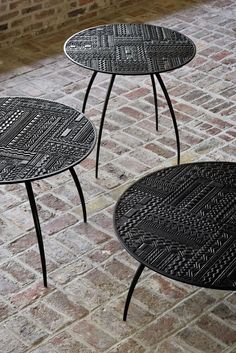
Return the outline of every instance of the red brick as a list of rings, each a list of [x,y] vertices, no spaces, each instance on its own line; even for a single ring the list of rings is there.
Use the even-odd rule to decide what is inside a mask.
[[[41,9],[42,8],[42,4],[38,4],[36,5],[24,8],[21,10],[22,14],[26,14],[34,12]]]
[[[131,280],[133,276],[133,270],[116,259],[115,258],[108,262],[106,263],[104,267],[104,270],[110,272],[113,277],[118,279],[118,280],[127,282]]]
[[[47,296],[47,298],[46,302],[50,304],[50,306],[51,306],[57,310],[55,311],[62,313],[62,314],[74,319],[80,319],[87,315],[89,313],[87,309],[80,305],[76,304],[70,300],[66,294],[62,292],[58,291],[57,291],[50,294],[52,295]]]
[[[33,231],[29,233],[28,233],[12,242],[8,245],[8,249],[14,254],[20,253],[33,245],[37,243],[37,238],[34,231]]]
[[[212,297],[203,291],[198,291],[198,292],[194,294],[194,295],[182,302],[176,307],[173,310],[174,314],[180,319],[184,321],[184,323],[189,322],[206,310],[212,305],[215,303],[215,298]]]
[[[54,289],[51,285],[47,288],[46,289],[43,285],[43,281],[38,281],[40,282],[33,283],[31,286],[24,289],[18,292],[19,293],[12,294],[11,299],[11,303],[18,308],[21,308],[29,305],[33,303],[39,298],[41,298]]]
[[[149,91],[151,90],[149,90],[145,88],[140,88],[133,90],[133,91],[126,94],[125,93],[125,97],[126,97],[132,100],[135,99],[140,98],[138,97],[143,97],[151,92]]]
[[[117,293],[123,292],[122,291],[124,287],[117,280],[109,278],[108,275],[98,269],[95,269],[89,272],[90,273],[85,274],[84,279],[89,282],[96,288],[109,295],[110,297],[114,295],[114,293],[119,294]]]
[[[163,145],[164,145],[169,148],[170,146],[172,149],[176,149],[176,140],[173,136],[173,138],[168,136],[169,137],[164,137],[166,136],[159,138],[158,137],[158,142],[162,144]],[[181,151],[183,151],[189,148],[190,146],[186,144],[182,143],[181,144]]]
[[[121,155],[131,150],[126,146],[123,146],[120,144],[116,142],[109,139],[104,138],[102,142],[103,148],[105,148],[109,150],[118,155]]]
[[[32,1],[31,3],[31,0],[18,0],[13,2],[12,1],[9,5],[9,8],[12,10],[18,8],[23,8],[31,5]]]
[[[37,344],[48,336],[48,333],[35,325],[32,321],[25,317],[20,315],[16,315],[12,320],[8,321],[6,326],[7,326],[9,330],[14,332],[19,335],[19,336],[25,343],[32,344],[32,345]]]
[[[40,256],[38,250],[38,246],[36,247],[35,245],[35,249],[31,249],[20,254],[18,258],[24,263],[25,263],[31,267],[35,270],[39,271],[40,275],[42,271],[41,261]],[[46,261],[48,274],[51,271],[56,269],[58,265],[50,258],[46,256]],[[44,245],[45,251],[46,249],[46,245],[45,247]],[[37,251],[35,250],[36,248],[37,250]],[[45,241],[44,244],[45,245]]]
[[[128,156],[124,156],[119,159],[119,165],[120,165],[129,171],[130,170],[134,173],[139,175],[148,170],[148,166],[140,162],[136,159]]]
[[[71,320],[62,315],[43,303],[37,303],[39,304],[35,304],[28,309],[27,311],[34,321],[42,325],[47,329],[51,331],[56,331],[61,328],[67,323]]]
[[[175,154],[176,153],[172,151],[164,147],[165,146],[161,147],[161,146],[154,143],[150,143],[145,146],[145,148],[161,156],[161,157],[168,158],[173,157]]]
[[[55,211],[67,211],[69,208],[70,210],[70,205],[68,204],[64,201],[52,194],[46,194],[38,199],[38,201],[42,203],[48,207]]]
[[[11,12],[7,12],[7,13],[0,16],[0,22],[4,22],[9,20],[10,19],[15,18],[19,13],[19,11],[13,11]]]
[[[127,115],[137,120],[140,120],[144,118],[147,115],[143,113],[145,112],[141,112],[132,107],[126,106],[119,109],[119,111],[120,111],[126,115]]]
[[[191,326],[187,328],[186,328],[180,332],[177,336],[177,338],[181,339],[181,341],[198,350],[199,351],[206,353],[212,352],[216,353],[220,353],[224,350],[225,346],[216,341],[208,335],[207,335],[202,331],[198,330],[195,326]]]
[[[126,340],[116,346],[116,347],[109,350],[109,353],[144,353],[146,349],[132,339],[131,337],[130,339]]]
[[[97,229],[90,224],[86,223],[79,223],[79,224],[73,227],[73,231],[83,235],[84,236],[90,241],[96,244],[100,244],[110,239],[110,237],[106,232],[105,233],[106,229],[105,227],[104,232]]]
[[[121,246],[119,242],[114,240],[108,242],[97,250],[95,250],[87,255],[92,261],[96,262],[101,263],[106,260],[110,257],[114,255],[117,251],[121,249]]]
[[[144,142],[148,142],[156,137],[153,133],[152,135],[151,133],[139,128],[136,126],[131,126],[133,127],[126,128],[124,131],[134,137],[139,139]],[[155,131],[152,132],[155,133]]]
[[[75,337],[69,333],[64,331],[60,333],[59,333],[55,336],[49,341],[50,347],[49,349],[53,349],[51,348],[53,347],[58,348],[61,352],[66,353],[67,352],[90,353],[94,353],[94,350],[85,345],[85,344],[80,342],[77,337]],[[45,347],[45,352],[49,352],[47,347],[46,349]],[[40,352],[43,353],[43,352],[44,351]]]
[[[66,292],[68,292],[72,297],[74,301],[79,303],[83,305],[87,310],[91,311],[108,301],[109,297],[109,293],[101,290],[85,279],[78,277],[78,278],[68,284],[66,288]]]
[[[121,320],[119,316],[117,317],[115,311],[114,313],[111,307],[109,307],[109,310],[102,308],[97,309],[91,316],[90,318],[93,323],[103,330],[109,333],[113,338],[117,340],[121,340],[133,334],[135,330],[135,329],[133,325],[129,322],[125,322]]]
[[[213,59],[219,61],[230,55],[234,54],[233,53],[226,50],[223,50],[211,56]]]
[[[113,225],[112,218],[107,216],[107,215],[103,213],[100,213],[96,215],[90,218],[92,219],[90,219],[97,227],[97,225],[102,229],[106,230],[106,232],[112,232],[113,234]]]
[[[53,8],[54,9],[50,9],[39,11],[41,12],[36,12],[35,15],[34,14],[36,20],[39,20],[44,19],[50,17],[55,14],[55,9]],[[40,6],[37,10],[41,8]]]
[[[155,352],[156,353],[192,353],[193,353],[192,349],[190,352],[190,348],[187,348],[187,352],[186,350],[186,346],[184,347],[180,347],[182,346],[178,345],[175,339],[169,339],[160,344]]]
[[[24,284],[31,282],[36,278],[36,276],[33,272],[28,270],[25,268],[19,263],[14,261],[11,261],[7,263],[3,263],[5,264],[1,266],[1,269],[6,272],[18,282]]]
[[[230,346],[236,342],[236,330],[225,325],[222,321],[220,322],[214,318],[208,315],[201,318],[197,323],[198,326],[202,329],[207,331],[217,338],[217,339]]]
[[[65,284],[71,281],[82,274],[85,273],[93,268],[93,266],[90,261],[86,258],[83,258],[79,257],[78,261],[74,262],[63,267],[59,267],[59,268],[49,275],[49,277],[53,279],[53,281],[57,283],[58,284]]]
[[[61,230],[65,229],[65,228],[74,224],[79,220],[74,216],[68,213],[69,214],[63,214],[63,216],[59,216],[53,219],[44,226],[43,230],[49,235],[51,235]]]
[[[8,23],[4,23],[6,24],[0,24],[0,31],[4,31],[8,29]]]
[[[89,4],[93,2],[93,0],[79,0],[79,5],[84,5]]]
[[[78,324],[73,327],[73,331],[81,336],[85,342],[101,351],[101,352],[106,350],[110,347],[116,342],[113,337],[94,325],[94,324],[84,320]]]
[[[155,345],[158,342],[168,336],[173,332],[181,327],[180,321],[179,321],[177,317],[176,317],[171,314],[165,314],[165,315],[155,321],[155,322],[150,324],[137,334],[134,336],[136,337],[140,340],[148,347]]]
[[[168,309],[171,305],[169,300],[163,296],[158,292],[158,288],[156,291],[152,288],[148,288],[151,287],[148,283],[148,287],[147,289],[145,285],[140,285],[135,289],[134,294],[134,298],[139,301],[142,305],[145,305],[148,309],[148,310],[152,312],[156,315]],[[132,308],[131,307],[130,311],[136,310]]]
[[[71,262],[77,258],[77,252],[81,245],[79,244],[78,249],[76,246],[76,242],[70,241],[66,242],[66,246],[62,245],[62,241],[60,242],[56,239],[60,240],[59,236],[59,234],[57,239],[53,238],[45,242],[45,249],[46,257],[53,261],[57,263],[56,268],[63,264],[67,264]],[[86,243],[85,248],[85,249],[90,248],[92,246],[88,247]],[[70,234],[68,230],[69,236],[70,238]],[[83,251],[83,247],[81,252],[82,253]],[[59,233],[62,234],[64,233]],[[74,250],[73,248],[74,245]]]
[[[233,327],[236,325],[236,307],[229,306],[224,303],[221,303],[215,307],[212,311],[212,313],[218,317],[226,323]]]

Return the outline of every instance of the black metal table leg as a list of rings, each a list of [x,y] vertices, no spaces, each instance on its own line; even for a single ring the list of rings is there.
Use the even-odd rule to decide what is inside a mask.
[[[96,161],[96,173],[95,175],[97,179],[98,177],[98,170],[99,158],[100,148],[102,133],[104,122],[106,112],[109,99],[112,88],[115,78],[116,74],[112,74],[110,82],[108,88],[104,104],[101,118],[99,130],[97,146]]]
[[[132,297],[133,292],[138,281],[145,267],[143,264],[140,264],[134,276],[129,289],[126,300],[123,316],[123,321],[126,321],[129,305]]]
[[[83,103],[82,112],[83,114],[85,111],[86,105],[89,94],[91,88],[95,78],[97,74],[97,71],[94,71],[89,82],[85,95]]]
[[[42,235],[41,230],[37,209],[33,192],[31,182],[26,180],[25,184],[28,196],[31,209],[35,227],[35,229],[37,237],[39,249],[41,260],[42,269],[44,286],[47,287],[47,277],[46,262],[44,248]]]
[[[160,74],[157,73],[156,76],[164,94],[170,111],[174,127],[176,137],[177,151],[177,164],[180,164],[180,144],[178,128],[176,119],[172,104],[168,93]]]
[[[69,169],[72,176],[78,191],[80,197],[83,213],[84,222],[85,222],[86,224],[87,220],[86,206],[83,193],[82,188],[79,181],[78,177],[73,167],[69,168]]]
[[[153,90],[154,103],[155,107],[155,111],[156,125],[156,129],[158,132],[158,109],[157,96],[156,87],[155,83],[154,76],[153,74],[150,74]]]

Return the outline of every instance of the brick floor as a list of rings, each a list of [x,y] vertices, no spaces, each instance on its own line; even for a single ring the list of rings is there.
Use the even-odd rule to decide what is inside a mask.
[[[101,154],[100,176],[97,181],[94,176],[95,152],[77,168],[84,191],[89,215],[88,224],[83,224],[79,199],[72,181],[67,173],[34,183],[45,242],[49,276],[49,289],[43,288],[38,250],[25,190],[23,185],[1,186],[0,191],[0,351],[6,353],[32,352],[37,353],[99,353],[236,353],[236,295],[232,293],[201,289],[173,282],[150,271],[145,271],[136,290],[131,304],[127,324],[122,321],[123,306],[129,284],[137,264],[120,246],[114,234],[112,223],[113,206],[120,194],[132,181],[149,172],[176,163],[174,134],[169,113],[162,95],[158,93],[160,112],[160,131],[155,133],[154,114],[151,83],[148,77],[138,77],[117,77],[105,124]],[[104,18],[98,23],[119,22],[146,22],[176,29],[191,37],[197,45],[197,55],[192,62],[180,69],[163,75],[174,103],[179,126],[182,152],[182,162],[209,160],[236,161],[236,88],[236,58],[235,54],[236,42],[235,0],[201,1],[152,0],[141,2],[139,6],[131,7],[111,18]],[[86,87],[91,73],[71,63],[62,53],[63,41],[79,28],[71,28],[47,37],[35,39],[1,51],[0,68],[0,95],[32,96],[56,100],[80,109]],[[109,76],[101,74],[96,79],[88,103],[87,116],[98,125]]]

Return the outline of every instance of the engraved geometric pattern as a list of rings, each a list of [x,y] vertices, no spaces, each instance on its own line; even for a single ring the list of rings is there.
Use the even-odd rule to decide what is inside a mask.
[[[157,272],[174,279],[199,286],[212,288],[236,290],[236,163],[218,162],[203,162],[176,166],[160,170],[142,178],[125,191],[116,205],[114,222],[117,235],[128,252],[141,263]]]
[[[94,146],[96,136],[94,126],[83,114],[76,110],[62,104],[46,100],[20,97],[6,97],[0,99],[0,183],[15,182],[20,182],[28,180],[40,179],[63,171],[83,160],[92,150]]]
[[[75,34],[65,42],[64,50],[69,59],[81,66],[100,72],[128,75],[158,73],[175,69],[182,66],[188,62],[194,57],[196,50],[194,43],[186,36],[176,31],[167,28],[143,24],[111,24],[94,27],[84,30]]]

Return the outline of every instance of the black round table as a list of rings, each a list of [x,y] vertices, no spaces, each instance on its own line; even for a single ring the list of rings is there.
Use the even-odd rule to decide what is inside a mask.
[[[84,112],[91,87],[98,72],[107,73],[112,75],[110,80],[103,108],[98,138],[96,165],[96,178],[98,175],[98,168],[101,139],[105,116],[109,98],[116,75],[150,75],[153,90],[156,120],[156,128],[158,131],[158,111],[155,81],[156,76],[168,104],[175,131],[177,147],[177,161],[180,162],[180,146],[178,129],[175,115],[169,95],[162,79],[160,73],[176,69],[188,63],[195,56],[196,50],[194,43],[186,36],[176,31],[167,28],[144,24],[108,24],[87,29],[75,34],[67,40],[64,46],[64,51],[68,58],[77,64],[88,69],[93,70],[93,74],[88,85],[82,109],[82,112]]]
[[[124,320],[126,320],[129,304],[136,284],[145,266],[163,275],[175,280],[202,287],[226,290],[236,290],[236,163],[218,162],[202,162],[200,163],[185,164],[160,170],[146,176],[135,183],[124,192],[117,203],[114,216],[114,224],[117,236],[125,248],[140,264],[134,277],[129,290],[124,311]]]
[[[40,253],[43,273],[44,285],[47,286],[47,277],[45,256],[43,242],[37,209],[31,183],[32,181],[45,178],[62,172],[66,170],[70,171],[78,191],[81,201],[83,212],[84,221],[86,222],[86,207],[82,190],[79,180],[73,166],[84,160],[92,150],[95,144],[96,135],[94,126],[82,113],[63,104],[58,103],[46,100],[21,97],[2,97],[0,100],[0,184],[25,183],[34,222]]]

